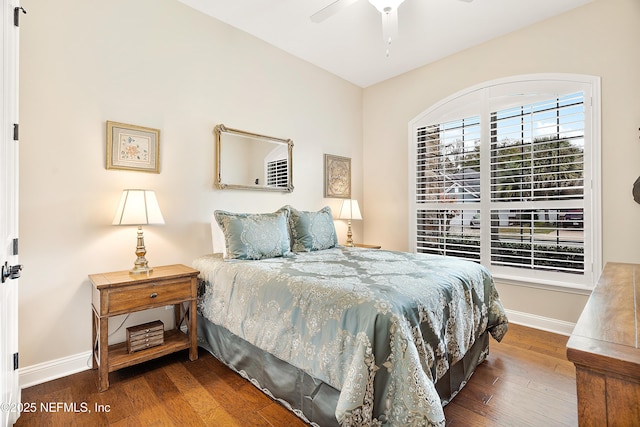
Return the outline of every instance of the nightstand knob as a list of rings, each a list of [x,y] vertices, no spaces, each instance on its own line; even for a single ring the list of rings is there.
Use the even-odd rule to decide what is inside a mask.
[[[156,298],[158,294],[154,292],[154,294],[153,292],[150,296],[150,298]]]

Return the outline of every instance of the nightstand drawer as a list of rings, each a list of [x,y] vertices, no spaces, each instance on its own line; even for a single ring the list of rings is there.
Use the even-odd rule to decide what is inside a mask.
[[[109,291],[107,312],[110,314],[127,311],[143,309],[149,306],[159,306],[172,303],[178,301],[183,301],[191,298],[191,284],[190,280],[179,279],[181,280],[169,281],[164,280],[158,283],[152,282],[144,284],[113,289]]]

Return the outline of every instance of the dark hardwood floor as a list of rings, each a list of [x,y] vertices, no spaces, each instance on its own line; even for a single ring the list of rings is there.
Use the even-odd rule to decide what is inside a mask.
[[[25,389],[22,393],[23,404],[35,403],[35,412],[22,414],[16,426],[238,426],[306,426],[301,420],[260,392],[255,387],[220,363],[204,350],[200,349],[199,359],[189,363],[186,351],[110,374],[110,389],[99,394],[96,385],[96,371],[86,371]],[[445,409],[448,427],[492,426],[577,426],[575,371],[565,354],[566,337],[512,324],[502,343],[491,340],[491,353],[487,361],[479,366],[470,381]],[[42,411],[41,403],[50,412]]]

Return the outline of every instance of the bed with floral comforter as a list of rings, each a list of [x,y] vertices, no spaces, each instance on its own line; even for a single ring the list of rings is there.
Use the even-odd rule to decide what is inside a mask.
[[[207,255],[195,260],[193,266],[201,272],[201,287],[198,307],[203,323],[211,324],[290,365],[312,378],[330,386],[335,392],[335,423],[345,426],[374,425],[406,426],[411,425],[444,425],[443,407],[464,385],[477,365],[488,356],[488,331],[498,342],[507,331],[507,319],[490,275],[485,268],[476,263],[448,257],[337,246],[331,249],[260,260],[223,260],[222,255]],[[439,396],[435,383],[448,375],[451,367],[463,365],[462,360],[482,336],[484,340],[471,360],[465,360],[463,372],[446,396]],[[250,379],[264,391],[278,398],[278,394],[230,361],[222,361]],[[283,403],[308,422],[315,424],[308,413],[283,399]],[[199,333],[200,344],[211,350],[205,333]],[[269,367],[257,366],[262,371]]]

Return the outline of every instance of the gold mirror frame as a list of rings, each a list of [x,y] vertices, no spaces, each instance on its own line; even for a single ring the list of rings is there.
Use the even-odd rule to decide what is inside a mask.
[[[292,192],[294,188],[293,183],[293,162],[292,153],[294,145],[292,139],[284,139],[257,134],[227,127],[222,124],[214,126],[216,160],[215,165],[215,187],[219,189],[237,189],[282,192]],[[235,172],[239,165],[248,165],[247,159],[229,149],[237,147],[230,144],[246,142],[250,144],[259,144],[250,147],[248,151],[254,153],[259,150],[254,149],[267,143],[265,150],[268,151],[271,144],[286,148],[287,159],[286,183],[277,186],[261,184],[259,182],[264,176],[266,172],[257,177],[253,183],[237,182],[242,180],[235,178],[231,172]],[[228,146],[224,151],[223,146]]]

